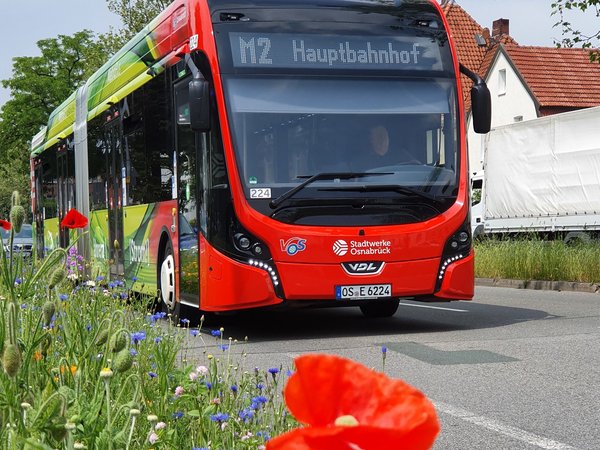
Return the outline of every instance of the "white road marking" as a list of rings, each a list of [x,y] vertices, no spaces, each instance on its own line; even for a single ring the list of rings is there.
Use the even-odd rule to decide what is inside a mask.
[[[577,450],[575,447],[540,436],[521,429],[484,416],[479,416],[473,413],[458,407],[441,402],[434,401],[434,405],[438,411],[477,425],[506,436],[538,447],[543,449],[552,450]]]
[[[408,303],[404,303],[400,302],[400,306],[405,306],[421,308],[433,309],[449,311],[458,312],[470,312],[467,310],[451,308],[439,307],[418,304]]]

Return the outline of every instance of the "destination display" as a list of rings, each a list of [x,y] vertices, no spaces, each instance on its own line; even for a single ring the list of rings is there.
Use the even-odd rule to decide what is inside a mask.
[[[425,37],[361,36],[267,33],[232,33],[229,36],[234,67],[275,68],[353,69],[394,70],[415,70],[442,71],[443,67],[440,49],[435,40]]]

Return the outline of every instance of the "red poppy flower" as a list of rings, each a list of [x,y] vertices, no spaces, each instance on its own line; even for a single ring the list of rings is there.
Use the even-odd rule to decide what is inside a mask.
[[[75,208],[70,209],[61,222],[61,226],[67,228],[75,229],[76,228],[85,228],[88,223],[88,219],[83,215],[76,210]]]
[[[313,354],[301,356],[295,360],[297,370],[289,379],[284,392],[287,406],[296,419],[309,426],[296,429],[267,441],[267,450],[365,450],[430,449],[440,429],[434,406],[420,391],[400,380],[395,380],[355,362],[338,356]]]
[[[0,219],[0,227],[5,230],[8,231],[12,228],[12,226],[10,222],[2,219]]]

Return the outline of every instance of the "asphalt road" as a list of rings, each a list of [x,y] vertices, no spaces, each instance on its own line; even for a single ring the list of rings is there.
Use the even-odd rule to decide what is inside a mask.
[[[423,391],[436,405],[442,428],[434,449],[522,449],[589,450],[600,449],[600,294],[523,290],[492,287],[477,287],[475,301],[444,304],[424,304],[404,301],[393,319],[364,319],[358,308],[309,310],[245,314],[225,320],[225,335],[241,341],[248,335],[246,367],[292,367],[293,357],[306,352],[323,352],[339,354],[380,370],[382,366],[381,346],[388,348],[385,371],[388,375],[403,379]],[[204,348],[190,348],[188,357],[192,359]]]

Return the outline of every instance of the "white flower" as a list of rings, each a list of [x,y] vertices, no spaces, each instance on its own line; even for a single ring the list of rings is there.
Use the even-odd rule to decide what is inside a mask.
[[[152,432],[149,436],[148,439],[151,444],[153,444],[157,442],[159,438],[159,437],[156,433]]]

